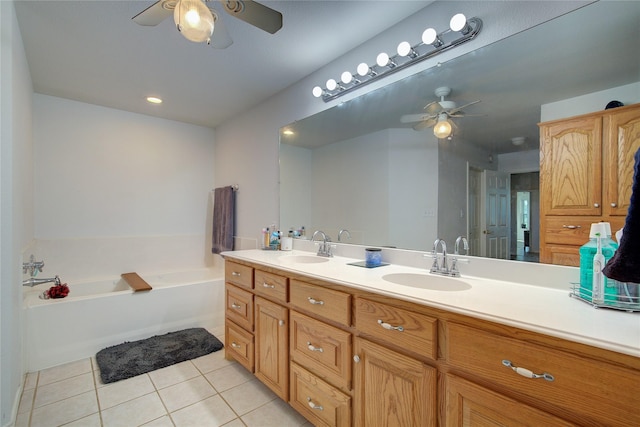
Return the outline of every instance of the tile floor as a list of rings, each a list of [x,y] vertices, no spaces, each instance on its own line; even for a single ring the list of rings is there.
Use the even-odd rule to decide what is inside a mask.
[[[95,358],[90,358],[27,374],[15,427],[75,426],[90,427],[96,426],[117,427],[149,426],[158,427],[182,426],[269,427],[312,427],[308,422],[236,362],[226,360],[222,350],[208,355],[135,377],[106,385],[101,382]]]

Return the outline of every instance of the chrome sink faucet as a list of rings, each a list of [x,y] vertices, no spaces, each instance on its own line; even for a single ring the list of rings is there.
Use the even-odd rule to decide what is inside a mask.
[[[343,241],[341,239],[343,233],[345,233],[348,239],[351,239],[351,235],[350,232],[346,229],[341,229],[338,234],[338,242],[339,242]]]
[[[321,230],[316,230],[312,236],[311,241],[312,243],[317,235],[321,235],[323,239],[322,243],[319,246],[317,254],[319,256],[328,257],[332,257],[333,255],[331,252],[331,245],[328,243],[332,240]]]
[[[447,255],[446,242],[442,239],[439,238],[435,240],[433,247],[433,264],[430,270],[431,273],[435,273],[447,275],[449,274],[449,271],[447,261]],[[437,250],[438,246],[442,246],[442,262],[439,266],[438,259],[438,254]]]
[[[450,276],[459,277],[460,273],[458,269],[458,263],[459,247],[460,243],[463,243],[463,249],[465,250],[465,254],[468,254],[469,248],[467,239],[463,236],[459,236],[456,240],[455,245],[454,255],[450,272]]]

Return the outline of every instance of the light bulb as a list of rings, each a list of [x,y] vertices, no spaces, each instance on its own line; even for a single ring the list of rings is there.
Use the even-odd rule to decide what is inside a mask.
[[[376,62],[378,66],[383,67],[389,64],[390,59],[388,54],[384,52],[381,52],[377,57]]]
[[[428,28],[423,32],[422,36],[422,40],[424,44],[429,45],[433,44],[435,42],[437,38],[437,34],[435,29],[432,28]]]
[[[145,99],[150,103],[155,104],[160,104],[163,102],[161,98],[152,96],[150,96]]]
[[[315,86],[312,90],[312,92],[313,96],[317,98],[321,97],[323,93],[323,89],[319,86]]]
[[[174,21],[178,29],[183,36],[189,40],[195,42],[209,42],[214,29],[214,19],[212,13],[204,4],[201,0],[180,0],[175,7],[174,12]]]
[[[452,31],[461,32],[464,36],[471,30],[467,23],[467,20],[464,14],[460,13],[453,16],[450,21],[450,27]]]
[[[336,80],[332,79],[328,79],[330,80],[327,80],[326,85],[327,89],[331,91],[335,90],[337,88],[337,84]]]
[[[398,45],[397,50],[398,55],[405,57],[410,54],[412,50],[411,46],[408,41],[403,41]]]
[[[439,121],[438,121],[434,127],[434,134],[437,138],[442,139],[446,138],[447,137],[451,134],[452,129],[451,125],[447,119],[445,118],[440,117]]]
[[[369,74],[370,70],[370,68],[368,64],[363,62],[364,63],[360,63],[357,67],[357,71],[358,75],[363,76],[363,77]]]
[[[353,78],[353,76],[350,72],[346,71],[342,73],[341,77],[341,81],[345,84],[347,84],[351,82]]]

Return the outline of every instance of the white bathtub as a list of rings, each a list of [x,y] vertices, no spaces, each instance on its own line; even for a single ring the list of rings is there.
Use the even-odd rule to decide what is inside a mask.
[[[25,288],[24,308],[25,312],[25,343],[27,370],[31,372],[94,355],[102,348],[155,335],[191,327],[204,327],[220,336],[224,330],[224,272],[222,268],[160,273],[137,273],[153,287],[151,291],[134,293],[124,280],[117,276],[111,279],[87,281],[83,283],[68,283],[71,292],[67,298],[44,300],[38,297],[53,284],[38,285],[30,289]]]

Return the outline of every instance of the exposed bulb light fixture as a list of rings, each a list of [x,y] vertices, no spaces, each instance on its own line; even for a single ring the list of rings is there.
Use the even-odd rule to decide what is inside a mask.
[[[450,136],[452,131],[452,127],[448,119],[447,115],[443,113],[439,115],[438,121],[433,128],[434,134],[437,138],[442,139],[446,138]]]
[[[449,28],[439,33],[434,28],[427,28],[422,34],[421,41],[412,46],[409,42],[403,41],[398,46],[396,55],[390,56],[384,52],[378,54],[375,65],[370,65],[364,62],[359,64],[356,69],[356,73],[345,71],[341,76],[341,85],[334,79],[329,79],[324,89],[319,86],[314,87],[312,92],[315,97],[321,97],[324,101],[328,102],[353,90],[416,63],[432,57],[438,54],[475,38],[482,28],[482,20],[476,17],[468,19],[462,14],[457,14],[451,19]],[[356,74],[360,78],[355,78]]]
[[[212,13],[201,0],[179,0],[174,9],[174,21],[179,32],[187,39],[194,42],[205,42],[210,43],[210,39],[214,29],[214,18]]]
[[[150,96],[146,98],[147,102],[151,103],[152,104],[160,104],[164,101],[161,98],[152,96]]]

